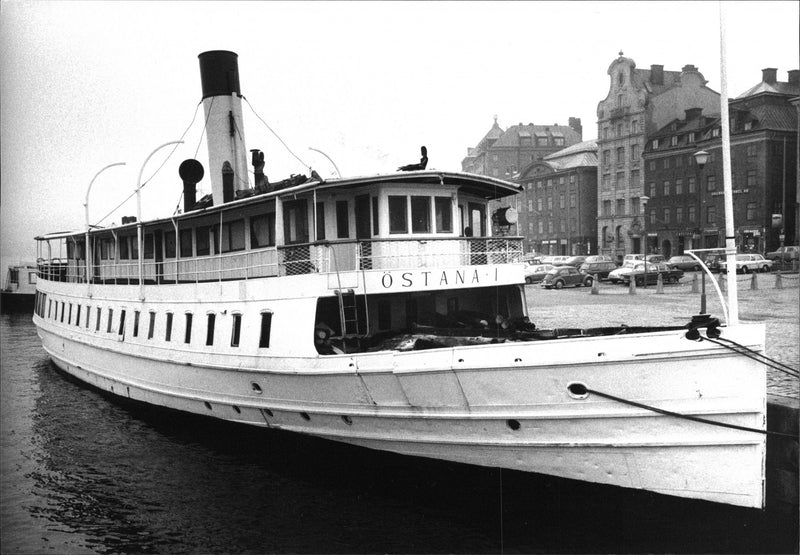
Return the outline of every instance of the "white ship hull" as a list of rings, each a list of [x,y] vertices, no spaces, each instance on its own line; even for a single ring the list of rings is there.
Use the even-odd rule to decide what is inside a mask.
[[[45,349],[61,369],[90,385],[133,400],[252,425],[276,428],[398,453],[544,474],[751,507],[762,507],[765,435],[676,418],[593,395],[572,395],[566,387],[575,381],[603,393],[687,415],[757,429],[765,428],[766,396],[762,365],[707,342],[689,341],[681,331],[453,348],[422,351],[365,353],[329,357],[269,358],[261,368],[213,364],[186,364],[143,354],[141,349],[112,348],[80,329],[63,333],[44,322],[39,331]],[[764,326],[748,325],[724,329],[723,336],[757,348],[763,344]]]

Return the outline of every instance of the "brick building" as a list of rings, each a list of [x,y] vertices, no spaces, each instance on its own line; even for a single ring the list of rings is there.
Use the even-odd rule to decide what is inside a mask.
[[[800,92],[799,71],[790,71],[788,82],[778,82],[775,68],[764,69],[761,82],[729,102],[732,188],[737,248],[744,252],[766,252],[778,248],[781,229],[785,226],[787,244],[796,244],[797,144],[797,110],[789,101]],[[647,231],[647,252],[656,252],[669,256],[691,248],[724,247],[725,230],[720,110],[706,116],[700,108],[685,110],[685,118],[673,120],[649,136],[644,155],[647,204],[647,220],[634,222],[634,233]],[[701,150],[711,154],[707,164],[701,169],[695,164],[694,153]],[[774,215],[784,216],[786,221],[773,227]]]
[[[519,221],[518,226],[519,234],[525,236],[526,252],[534,251],[545,254],[562,255],[576,255],[595,254],[597,242],[596,227],[597,201],[597,143],[593,140],[577,144],[547,156],[543,160],[532,162],[521,171],[518,180],[523,188],[518,207]]]
[[[662,65],[651,65],[650,69],[637,69],[634,61],[621,55],[609,65],[610,86],[607,97],[598,104],[598,203],[597,230],[599,252],[620,258],[626,253],[640,253],[644,246],[641,221],[641,198],[644,194],[644,176],[642,158],[648,135],[664,127],[667,123],[684,116],[687,109],[699,108],[706,113],[719,112],[719,94],[705,86],[707,82],[694,65],[685,65],[681,71],[665,71]]]

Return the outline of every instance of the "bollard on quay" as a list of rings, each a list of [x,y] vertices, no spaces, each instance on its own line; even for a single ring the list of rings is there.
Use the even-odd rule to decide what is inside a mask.
[[[751,284],[751,290],[758,290],[758,285],[757,272],[752,273]]]
[[[636,287],[635,280],[632,275],[629,284],[629,294],[631,295],[635,295],[636,293]]]
[[[658,273],[657,277],[657,281],[656,294],[664,294],[663,285],[663,278],[661,273]]]
[[[775,288],[777,289],[781,289],[783,288],[782,284],[782,280],[781,273],[780,271],[776,274],[775,283]]]
[[[698,281],[698,277],[697,273],[695,273],[692,282],[692,293],[698,293],[699,291]]]
[[[593,276],[593,280],[590,294],[595,295],[599,294],[598,276],[599,275],[595,274]]]

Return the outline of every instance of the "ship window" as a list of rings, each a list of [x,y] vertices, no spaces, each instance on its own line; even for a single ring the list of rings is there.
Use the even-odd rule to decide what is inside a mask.
[[[240,341],[241,327],[242,315],[238,313],[232,314],[233,318],[232,330],[231,337],[231,347],[238,347]]]
[[[275,213],[268,213],[268,214],[252,217],[250,220],[251,248],[259,248],[275,245],[274,229],[275,229]]]
[[[102,311],[101,307],[97,307],[96,312],[96,316],[95,331],[99,331],[101,323],[101,317]]]
[[[136,310],[135,309],[134,316],[134,317],[133,337],[138,337],[139,323],[140,315],[140,311]]]
[[[138,239],[135,235],[130,238],[130,243],[131,259],[135,259],[138,260],[139,256],[139,248]]]
[[[64,320],[65,308],[65,302],[62,301],[61,304],[61,313],[60,322],[62,322],[62,324]]]
[[[452,232],[452,205],[450,197],[435,197],[436,233],[448,233]]]
[[[47,305],[48,303],[48,307],[47,316],[49,318],[51,317],[52,307],[52,299],[49,299]]]
[[[259,344],[259,348],[268,348],[270,343],[271,328],[271,324],[273,313],[269,312],[261,312],[261,323]]]
[[[193,313],[185,313],[185,331],[184,342],[188,344],[191,343],[192,324],[193,320]]]
[[[197,256],[202,256],[210,254],[210,244],[209,240],[210,228],[209,226],[201,226],[196,228],[196,252]]]
[[[111,240],[107,238],[102,239],[100,244],[101,248],[101,259],[104,260],[111,258],[113,259],[113,256]]]
[[[121,237],[119,241],[119,260],[125,260],[129,259],[129,237]]]
[[[316,240],[320,241],[325,239],[325,217],[324,202],[316,202]]]
[[[108,310],[107,327],[107,333],[108,333],[112,332],[113,324],[113,309],[109,308]]]
[[[349,220],[348,201],[336,201],[336,214],[337,234],[337,238],[349,238]]]
[[[90,325],[91,310],[91,306],[87,304],[85,327],[88,329]]]
[[[407,197],[403,196],[388,196],[390,227],[390,233],[408,233],[408,225],[407,220],[408,216],[407,211]]]
[[[213,345],[214,340],[215,322],[216,318],[216,314],[211,313],[207,315],[207,330],[206,345],[209,346]]]
[[[245,244],[244,220],[243,219],[231,222],[228,222],[223,225],[222,252],[226,252],[244,250]]]
[[[155,317],[156,315],[154,311],[150,311],[149,313],[149,317],[148,330],[147,339],[151,339],[154,337]]]
[[[424,196],[411,196],[411,203],[412,227],[412,233],[430,233],[430,197]]]
[[[67,322],[69,324],[73,323],[72,322],[72,310],[73,306],[72,303],[69,303],[69,308]]]
[[[173,313],[169,312],[166,315],[166,326],[165,341],[171,341],[172,330],[173,318]]]
[[[192,257],[193,253],[192,246],[192,229],[184,229],[180,231],[180,255],[182,258],[187,257]]]
[[[120,336],[124,336],[125,326],[126,312],[127,311],[123,309],[120,313],[120,319],[118,333]]]
[[[176,240],[175,229],[164,232],[164,254],[165,258],[176,258]]]
[[[76,326],[80,326],[82,305],[78,304],[76,307],[76,319],[75,324]]]
[[[379,220],[378,201],[378,197],[372,197],[371,201],[372,205],[372,225],[373,229],[372,232],[374,236],[379,235]]]

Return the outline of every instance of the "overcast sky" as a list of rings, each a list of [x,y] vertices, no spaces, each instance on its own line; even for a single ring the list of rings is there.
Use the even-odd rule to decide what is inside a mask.
[[[569,116],[581,117],[585,140],[597,137],[596,108],[609,89],[608,67],[621,50],[642,68],[661,63],[666,70],[679,70],[688,63],[697,66],[714,90],[720,91],[719,2],[437,2],[433,3],[343,2],[0,2],[0,89],[1,157],[0,255],[3,264],[35,258],[34,235],[84,227],[84,193],[93,176],[106,165],[124,161],[128,165],[109,169],[95,183],[90,198],[90,220],[95,224],[132,193],[143,162],[152,149],[184,135],[186,140],[142,191],[144,218],[170,216],[179,202],[182,188],[176,166],[195,155],[206,165],[197,54],[218,48],[238,53],[242,92],[254,110],[305,164],[327,177],[334,174],[329,160],[308,148],[323,150],[346,176],[380,173],[419,159],[419,146],[427,145],[431,168],[459,171],[461,160],[492,126],[494,114],[503,128],[520,123],[567,124]],[[727,23],[728,93],[732,98],[760,81],[762,68],[776,67],[780,81],[787,81],[787,70],[798,68],[798,2],[724,2]],[[307,170],[244,104],[246,146],[266,151],[266,174],[273,182]],[[137,212],[134,198],[102,221],[105,226]],[[157,170],[170,151],[166,148],[146,165],[145,180]],[[200,193],[211,192],[207,176]]]

